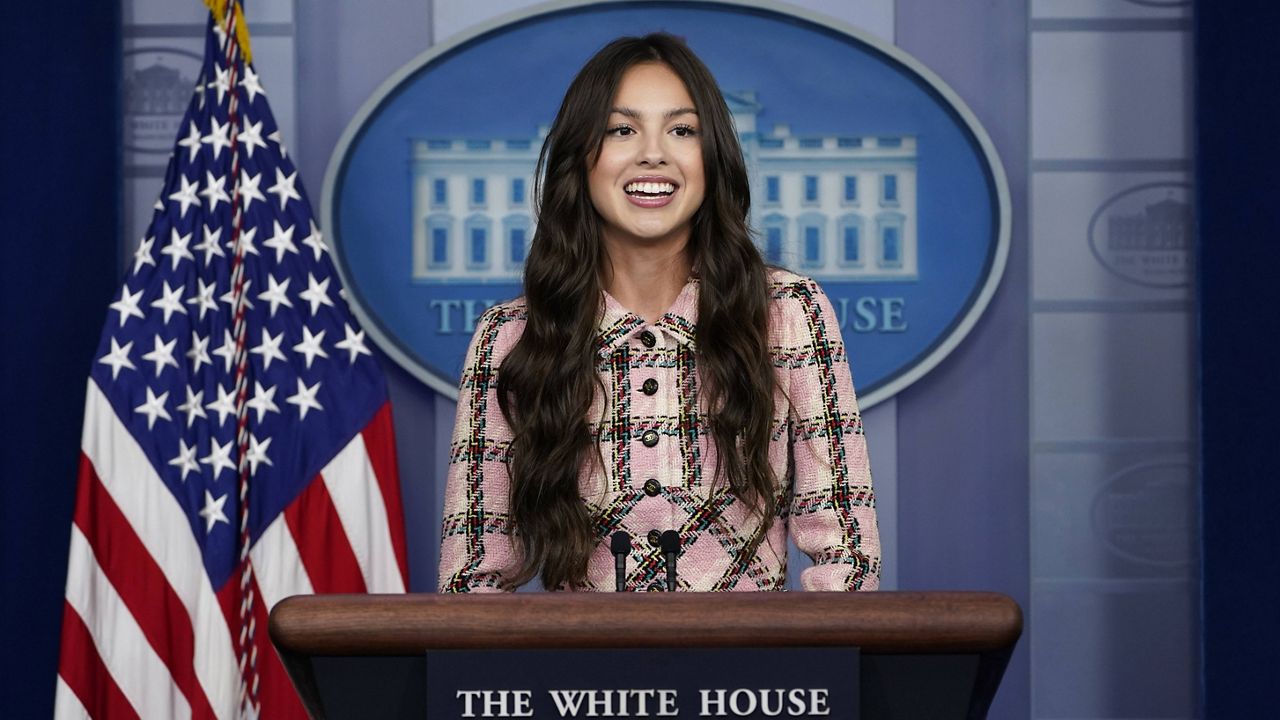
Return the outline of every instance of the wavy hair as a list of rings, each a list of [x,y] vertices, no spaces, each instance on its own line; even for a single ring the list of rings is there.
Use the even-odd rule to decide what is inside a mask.
[[[513,429],[510,468],[510,516],[522,566],[506,582],[515,587],[539,575],[546,589],[583,586],[589,559],[601,540],[580,492],[580,471],[589,463],[603,464],[588,424],[588,412],[600,380],[596,366],[596,331],[603,300],[600,270],[604,261],[602,222],[589,197],[588,173],[604,139],[609,111],[624,72],[638,63],[664,63],[683,81],[699,114],[706,197],[692,218],[688,251],[694,274],[699,279],[697,349],[701,401],[719,460],[712,477],[755,511],[761,522],[755,545],[776,516],[778,501],[767,455],[772,419],[775,382],[767,341],[768,304],[766,268],[747,225],[750,205],[748,175],[732,118],[712,74],[680,38],[662,33],[616,39],[594,55],[571,82],[540,153],[535,188],[537,224],[525,267],[524,288],[528,317],[521,337],[501,366],[498,379],[498,403]]]

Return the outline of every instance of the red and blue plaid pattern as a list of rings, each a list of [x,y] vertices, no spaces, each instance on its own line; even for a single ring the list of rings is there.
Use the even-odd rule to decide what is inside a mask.
[[[608,537],[620,529],[636,537],[627,565],[629,590],[659,589],[665,572],[660,549],[648,543],[651,531],[677,530],[681,535],[680,591],[785,590],[787,533],[816,564],[800,574],[805,590],[874,590],[879,584],[880,548],[866,444],[839,325],[830,301],[814,281],[780,270],[772,276],[769,342],[778,381],[769,458],[776,479],[779,508],[776,522],[761,536],[760,521],[720,483],[712,483],[717,448],[707,432],[706,408],[700,404],[696,346],[697,280],[689,281],[667,314],[650,325],[606,294],[598,334],[598,371],[604,388],[589,411],[588,422],[604,462],[584,464],[580,487],[599,541],[589,564],[586,590],[613,590],[614,568]],[[493,307],[480,319],[463,369],[445,500],[439,586],[442,592],[496,591],[518,560],[508,514],[511,429],[497,403],[496,380],[503,359],[519,339],[527,315],[522,299]],[[657,338],[651,349],[640,340],[646,329]],[[646,380],[657,381],[657,392],[643,392]],[[657,434],[652,448],[642,440],[650,430]],[[650,479],[660,486],[657,493],[645,492]]]

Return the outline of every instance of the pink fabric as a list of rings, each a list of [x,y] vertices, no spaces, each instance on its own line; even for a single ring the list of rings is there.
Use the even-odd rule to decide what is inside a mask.
[[[827,297],[814,281],[780,270],[771,277],[770,346],[778,381],[770,459],[781,501],[778,518],[750,558],[745,553],[760,524],[714,477],[715,450],[699,405],[696,342],[697,280],[688,283],[668,312],[651,326],[606,295],[599,327],[599,370],[606,392],[597,394],[587,421],[598,441],[605,468],[585,466],[581,478],[582,497],[593,517],[599,543],[589,562],[587,590],[612,591],[615,571],[608,538],[619,529],[633,536],[627,579],[628,590],[660,589],[665,573],[661,551],[648,542],[651,531],[678,530],[682,539],[678,578],[681,591],[776,590],[785,589],[787,532],[815,564],[800,575],[805,590],[874,590],[879,584],[880,546],[866,445],[838,320]],[[478,321],[461,380],[444,507],[439,586],[442,592],[498,591],[501,578],[514,568],[518,552],[509,534],[507,461],[513,434],[497,403],[496,380],[502,361],[520,337],[527,314],[522,299],[490,308]],[[644,383],[651,378],[658,383],[655,393],[645,393]]]

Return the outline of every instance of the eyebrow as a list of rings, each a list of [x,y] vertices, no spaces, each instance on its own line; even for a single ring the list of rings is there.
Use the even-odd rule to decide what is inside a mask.
[[[664,113],[664,119],[669,119],[688,114],[698,115],[696,109],[689,107],[682,107],[669,110]],[[610,113],[617,113],[636,120],[641,119],[641,112],[627,107],[613,107]]]

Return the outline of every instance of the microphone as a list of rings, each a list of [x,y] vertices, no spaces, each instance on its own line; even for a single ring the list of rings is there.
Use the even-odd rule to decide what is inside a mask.
[[[660,546],[664,555],[667,576],[666,581],[668,591],[674,592],[677,587],[677,570],[676,565],[681,543],[679,533],[674,530],[667,530],[660,535]]]
[[[620,592],[625,591],[626,579],[626,559],[631,550],[631,537],[626,531],[617,531],[611,537],[611,551],[614,556],[615,564],[615,591]]]

